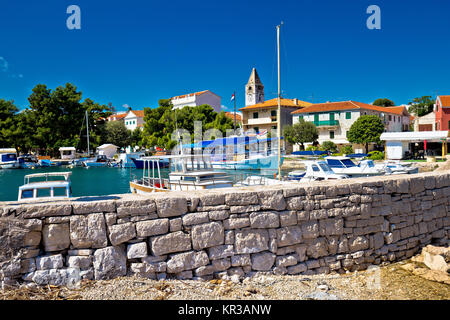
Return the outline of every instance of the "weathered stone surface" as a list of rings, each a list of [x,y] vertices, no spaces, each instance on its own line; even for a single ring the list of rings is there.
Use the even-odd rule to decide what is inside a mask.
[[[343,233],[344,222],[342,218],[334,218],[336,219],[332,219],[320,220],[320,235],[323,236],[338,235],[342,235]]]
[[[169,230],[169,219],[154,219],[156,220],[141,221],[136,223],[136,232],[137,236],[141,238],[146,237],[163,234],[167,233]],[[181,218],[180,221],[181,223]]]
[[[122,201],[116,203],[117,209],[117,216],[120,218],[128,216],[137,215],[148,215],[152,213],[156,212],[156,205],[153,200],[145,199],[147,200],[131,201]]]
[[[301,224],[301,229],[303,238],[306,239],[313,239],[318,237],[319,235],[319,224],[317,220],[310,220],[312,221],[308,221]]]
[[[269,238],[268,231],[265,229],[256,230],[249,229],[245,230],[235,231],[235,250],[237,254],[241,254],[256,253],[262,251],[268,250],[269,248],[268,244]]]
[[[271,269],[274,264],[276,256],[275,254],[268,252],[264,252],[260,253],[256,253],[251,255],[252,267],[253,270],[260,271],[267,271]]]
[[[136,237],[136,231],[135,224],[130,222],[128,223],[120,224],[111,226],[109,232],[109,238],[113,246],[116,246],[127,241]]]
[[[250,223],[252,228],[278,228],[280,223],[279,222],[279,217],[278,213],[274,212],[254,212],[250,214]]]
[[[358,236],[350,239],[349,239],[348,243],[350,252],[354,252],[367,249],[369,248],[369,242],[367,238],[363,236]]]
[[[302,241],[302,235],[300,227],[296,226],[288,226],[290,227],[285,227],[277,229],[277,243],[278,247],[288,246],[291,245],[299,243]]]
[[[209,262],[208,255],[203,251],[197,252],[192,251],[173,255],[167,262],[167,273],[178,273],[186,270],[190,270],[195,269],[208,264]]]
[[[176,232],[170,233],[166,235],[156,236],[150,239],[151,248],[155,256],[159,256],[171,253],[190,250],[191,248],[191,239],[189,235],[184,233],[181,230]]]
[[[241,255],[235,255],[231,256],[231,262],[232,266],[236,267],[239,266],[250,266],[251,264],[251,259],[250,254],[243,254]]]
[[[225,201],[226,205],[233,206],[244,206],[254,204],[258,204],[259,202],[258,198],[257,193],[253,192],[236,192],[230,193],[232,192],[225,194]]]
[[[304,206],[303,205],[303,201],[304,201],[302,197],[291,197],[286,199],[286,208],[289,210],[302,210]]]
[[[194,212],[196,213],[191,213],[187,214],[182,217],[183,225],[188,226],[193,225],[200,224],[204,223],[209,222],[209,216],[208,212]]]
[[[68,250],[67,255],[72,256],[88,256],[93,254],[94,252],[94,250],[92,249],[74,249],[72,250]]]
[[[216,193],[213,192],[206,194],[199,197],[200,204],[198,205],[203,206],[214,206],[221,205],[225,204],[225,194],[221,193]]]
[[[47,217],[56,216],[66,216],[72,214],[72,206],[70,205],[53,204],[49,205],[44,205],[41,204],[37,205],[27,206],[25,210],[21,216],[26,219],[33,218]]]
[[[209,211],[208,215],[210,220],[214,221],[223,220],[229,218],[229,211],[225,210],[218,210],[216,211]]]
[[[169,228],[170,232],[182,231],[182,219],[180,218],[174,218],[169,220]],[[162,234],[166,232],[161,233]]]
[[[111,246],[101,249],[97,249],[94,254],[93,264],[94,266],[94,274],[95,280],[102,280],[111,279],[122,276],[125,276],[127,272],[126,261],[126,256],[124,248],[121,246]]]
[[[279,212],[280,223],[281,227],[296,225],[298,223],[297,219],[297,215],[296,211],[281,211],[283,212]]]
[[[84,216],[85,215],[75,215],[70,217],[70,238],[73,248],[99,248],[107,246],[106,225],[104,215],[101,213],[95,213]]]
[[[260,211],[261,207],[260,205],[247,205],[243,206],[230,206],[230,213],[234,214],[237,213],[246,213],[251,212]]]
[[[36,260],[36,266],[37,270],[41,270],[58,269],[62,268],[64,266],[64,262],[63,257],[60,253],[56,255],[37,257]]]
[[[147,243],[145,242],[138,242],[140,243],[129,244],[127,247],[127,259],[143,258],[147,256],[148,254],[147,247]]]
[[[155,200],[157,208],[158,215],[161,217],[167,217],[180,216],[187,212],[187,202],[186,198],[182,197],[172,197],[168,198],[158,198]]]
[[[36,269],[36,263],[34,258],[30,258],[28,259],[22,259],[20,262],[20,273],[22,274],[34,272]],[[1,271],[0,273],[1,275]]]
[[[62,286],[72,284],[72,285],[78,282],[81,278],[81,274],[77,268],[69,268],[65,269],[58,269],[42,270],[38,270],[32,273],[24,275],[24,279],[28,281],[33,281],[39,285],[47,285]]]
[[[226,229],[237,229],[244,228],[250,226],[250,219],[248,218],[231,218],[223,221],[224,227]]]
[[[40,244],[41,238],[41,232],[39,231],[32,231],[27,233],[26,232],[24,239],[24,246],[37,246]]]
[[[101,201],[79,202],[73,202],[72,206],[73,208],[73,213],[76,214],[101,213],[99,212],[115,212],[116,210],[116,206],[114,201],[107,200],[109,201]]]
[[[276,266],[281,267],[286,267],[296,265],[298,262],[296,256],[291,254],[291,255],[282,256],[276,257]]]
[[[260,205],[261,205],[262,209],[269,210],[276,210],[280,211],[285,209],[286,207],[286,203],[283,194],[282,190],[277,191],[273,191],[271,190],[269,191],[264,191],[258,192],[258,196]]]
[[[23,227],[27,229],[29,231],[42,231],[43,222],[39,219],[24,219],[23,222]]]
[[[229,258],[224,258],[226,259],[222,259],[214,260],[212,261],[212,265],[213,267],[215,272],[225,271],[231,267],[231,262]]]
[[[92,256],[68,256],[66,259],[66,263],[67,267],[76,268],[78,268],[82,270],[87,270],[92,267],[93,261],[93,260]]]
[[[218,246],[212,247],[208,249],[208,253],[209,259],[213,260],[227,258],[225,257],[230,257],[234,255],[234,249],[233,245],[222,245]]]
[[[192,241],[193,248],[196,250],[200,250],[204,248],[207,248],[223,244],[224,242],[224,229],[221,222],[212,222],[193,226],[191,231]]]
[[[56,251],[65,249],[70,246],[70,240],[69,223],[63,224],[48,224],[43,227],[42,236],[42,243],[43,241],[45,251]]]
[[[319,238],[312,240],[312,241],[307,248],[306,252],[308,256],[316,259],[320,257],[328,255],[328,248],[327,241],[323,238]]]
[[[304,272],[308,269],[305,263],[301,263],[296,265],[288,267],[287,270],[288,274],[292,275],[299,274]]]

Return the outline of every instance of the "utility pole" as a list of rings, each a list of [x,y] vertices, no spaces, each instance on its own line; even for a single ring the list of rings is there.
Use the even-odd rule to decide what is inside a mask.
[[[234,131],[236,135],[236,101],[235,90],[233,94],[234,98],[233,101],[234,99]]]
[[[88,113],[86,109],[86,122],[87,138],[87,147],[88,149],[87,148],[88,159],[90,155],[89,135],[89,130]]]
[[[277,53],[278,75],[278,99],[277,118],[277,126],[278,146],[278,178],[281,182],[282,177],[281,176],[281,97],[280,76],[280,28],[283,23],[282,21],[281,24],[276,27],[277,29]]]

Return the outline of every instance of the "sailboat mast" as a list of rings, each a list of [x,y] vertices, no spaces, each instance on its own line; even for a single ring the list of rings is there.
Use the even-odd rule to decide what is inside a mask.
[[[280,28],[283,23],[282,21],[281,24],[277,26],[277,53],[278,75],[278,96],[277,100],[278,104],[277,113],[277,126],[278,146],[278,179],[281,180],[281,97],[280,76]]]
[[[89,136],[89,128],[88,117],[88,113],[86,109],[86,122],[87,138],[87,153],[89,158],[90,153]]]

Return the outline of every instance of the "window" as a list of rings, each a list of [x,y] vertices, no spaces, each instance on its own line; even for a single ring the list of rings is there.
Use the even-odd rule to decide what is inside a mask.
[[[275,130],[277,129],[277,126],[272,126],[272,129]]]
[[[312,164],[312,167],[313,171],[317,172],[321,171],[320,170],[318,166],[314,164],[313,166]]]
[[[351,112],[346,112],[346,119],[351,119]]]
[[[277,111],[276,110],[272,110],[271,113],[271,115],[272,117],[277,116]]]
[[[258,119],[258,112],[254,112],[253,114],[253,118],[256,119]]]
[[[259,127],[255,127],[253,128],[257,134],[258,132],[259,134]]]
[[[390,114],[388,117],[389,122],[390,121],[392,121],[392,116]]]
[[[330,131],[329,133],[330,135],[330,139],[334,139],[334,133],[335,135],[334,131]]]

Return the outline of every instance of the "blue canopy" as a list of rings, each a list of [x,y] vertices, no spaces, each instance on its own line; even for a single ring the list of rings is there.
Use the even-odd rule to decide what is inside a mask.
[[[257,139],[256,136],[240,136],[238,137],[232,137],[220,138],[213,140],[206,140],[199,142],[191,144],[187,144],[183,145],[183,148],[205,148],[209,146],[211,147],[218,146],[241,145],[246,145],[258,143],[266,143],[270,141],[277,141],[277,138]],[[283,137],[280,138],[283,139]]]
[[[367,157],[370,155],[363,153],[354,153],[356,154],[351,154],[347,155],[347,157],[352,158],[360,158]]]
[[[318,156],[326,154],[328,154],[328,152],[326,151],[312,150],[310,151],[296,151],[291,154],[294,155],[311,156]]]

